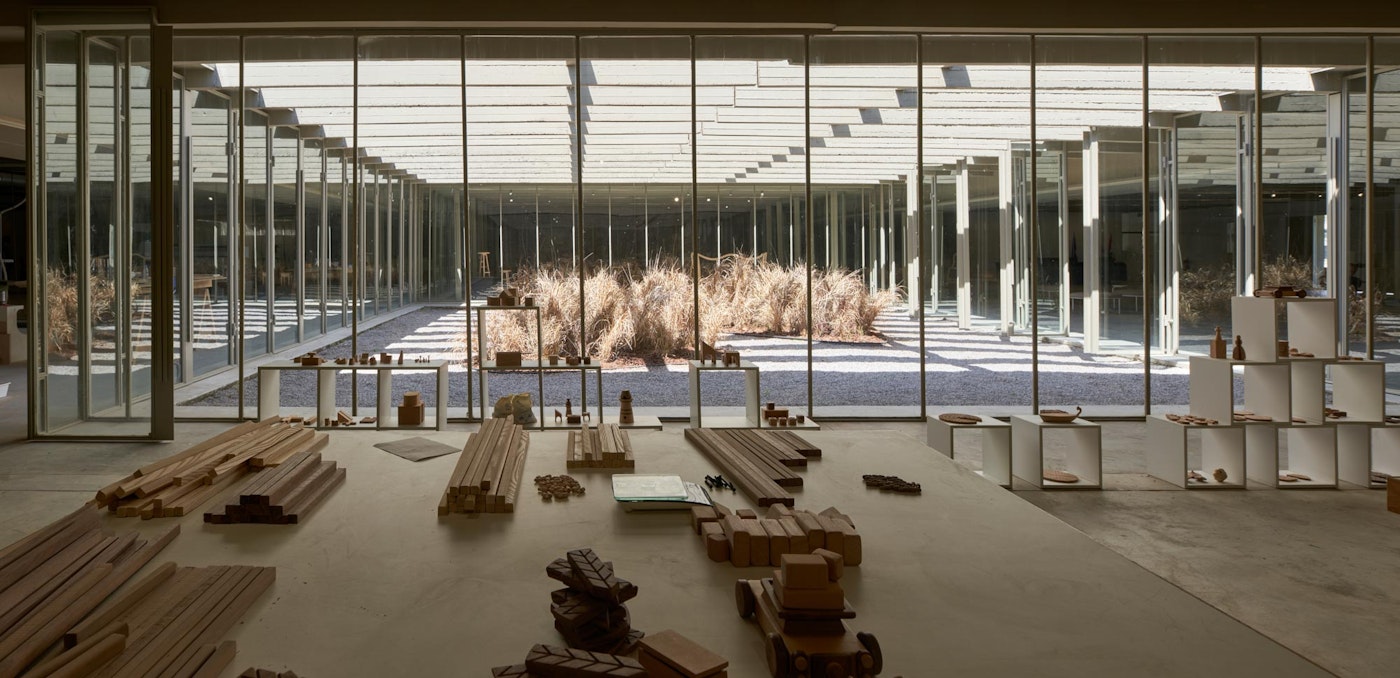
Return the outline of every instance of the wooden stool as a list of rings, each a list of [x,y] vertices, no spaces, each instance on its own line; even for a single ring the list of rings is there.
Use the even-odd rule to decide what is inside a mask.
[[[489,257],[490,252],[483,251],[478,252],[479,264],[479,275],[482,277],[490,277],[491,273]]]

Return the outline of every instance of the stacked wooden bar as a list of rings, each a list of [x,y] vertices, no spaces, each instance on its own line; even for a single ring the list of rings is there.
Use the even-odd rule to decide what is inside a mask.
[[[319,451],[306,450],[289,458],[277,467],[258,474],[241,491],[238,503],[226,505],[222,512],[205,512],[204,522],[216,524],[251,523],[278,524],[297,524],[301,516],[322,500],[345,479],[346,471],[333,461],[323,461]]]
[[[523,427],[505,418],[490,418],[485,421],[479,431],[469,436],[438,507],[438,516],[454,513],[513,513],[524,470],[529,438]]]
[[[0,550],[0,676],[16,676],[42,658],[42,662],[26,675],[82,675],[119,653],[125,635],[120,629],[103,627],[105,632],[85,646],[52,656],[51,650],[62,638],[65,632],[85,619],[110,595],[129,580],[179,533],[176,525],[150,540],[139,539],[136,533],[116,536],[99,529],[99,510],[86,506]]]
[[[173,563],[165,563],[112,601],[107,607],[72,628],[64,637],[64,645],[74,649],[110,633],[113,628],[126,629],[124,648],[92,675],[98,678],[133,678],[153,676],[213,678],[222,674],[232,661],[236,651],[234,642],[222,640],[275,581],[275,568],[242,566],[178,567]]]
[[[280,672],[273,670],[253,668],[251,667],[239,674],[239,678],[299,678],[298,674],[290,670]]]
[[[141,467],[130,475],[99,490],[94,502],[114,512],[120,517],[140,517],[144,519],[184,516],[259,469],[277,466],[301,452],[319,450],[328,443],[328,435],[300,425],[287,423],[274,416],[259,422],[245,422],[182,452]]]
[[[707,556],[714,562],[728,561],[737,567],[778,565],[783,554],[808,554],[821,547],[841,555],[847,565],[859,565],[863,558],[862,539],[850,517],[832,506],[818,513],[791,509],[781,504],[771,505],[763,517],[746,510],[732,512],[718,504],[692,508],[692,526],[705,542]]]
[[[582,430],[569,432],[566,466],[569,469],[608,468],[635,469],[635,463],[628,433],[615,424],[602,424],[595,428],[585,424]]]
[[[793,498],[784,487],[801,487],[802,479],[792,469],[805,467],[808,459],[820,457],[820,450],[788,431],[779,432],[750,429],[714,429],[690,428],[685,431],[686,437],[714,462],[748,497],[762,507],[777,504],[795,505]]]
[[[492,668],[492,678],[648,678],[649,674],[637,660],[624,656],[539,644],[532,647],[523,664]]]

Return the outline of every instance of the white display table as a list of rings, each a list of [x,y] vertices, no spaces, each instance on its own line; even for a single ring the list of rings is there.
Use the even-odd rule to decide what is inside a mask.
[[[1046,423],[1037,415],[1013,415],[1010,420],[1012,432],[1012,469],[1015,476],[1042,489],[1102,489],[1102,451],[1101,428],[1098,424],[1080,418],[1067,423]],[[1078,482],[1064,483],[1043,479],[1043,472],[1051,469],[1045,465],[1045,449],[1051,445],[1065,457],[1064,468],[1058,469],[1078,476]]]
[[[280,413],[280,379],[282,371],[314,371],[317,376],[317,428],[324,428],[325,419],[336,419],[336,376],[341,371],[373,371],[377,373],[377,398],[376,421],[373,425],[359,424],[349,427],[333,427],[338,430],[362,428],[367,429],[424,428],[431,427],[441,431],[446,419],[448,392],[448,361],[438,360],[420,363],[361,365],[340,365],[330,362],[308,367],[288,360],[277,360],[258,367],[259,398],[258,403],[258,418],[263,419]],[[392,404],[392,376],[395,371],[430,371],[436,374],[436,410],[431,416],[426,414],[422,426],[398,426],[396,410]]]
[[[959,432],[980,434],[981,441],[982,467],[977,473],[1003,487],[1010,488],[1012,475],[1011,434],[1011,424],[987,417],[974,424],[956,424],[943,421],[934,416],[927,421],[927,444],[935,450],[951,459],[956,459],[955,444]]]

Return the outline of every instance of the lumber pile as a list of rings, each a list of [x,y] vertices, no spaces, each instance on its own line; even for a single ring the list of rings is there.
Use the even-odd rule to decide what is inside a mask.
[[[438,507],[438,516],[454,513],[471,514],[513,512],[523,475],[529,439],[523,427],[506,418],[490,418],[485,421],[479,431],[469,436]]]
[[[636,467],[628,433],[615,424],[602,424],[596,427],[591,427],[585,424],[582,430],[569,432],[566,466],[569,470],[580,469],[605,468],[632,469]]]
[[[728,561],[738,567],[779,565],[784,554],[806,555],[823,548],[842,556],[846,564],[856,566],[863,560],[862,539],[851,518],[832,506],[818,513],[791,509],[781,504],[770,505],[763,518],[749,511],[733,512],[719,504],[711,506],[692,507],[692,528],[704,540],[707,556],[714,562]]]
[[[306,450],[290,457],[277,467],[260,472],[241,490],[238,503],[226,505],[222,512],[205,512],[203,522],[215,524],[252,523],[275,524],[297,524],[301,516],[322,500],[345,480],[346,470],[338,467],[336,462],[322,460],[320,451]]]
[[[217,677],[230,665],[236,652],[235,643],[222,639],[275,581],[275,568],[243,566],[179,567],[168,561],[118,596],[105,608],[72,628],[64,637],[64,645],[74,649],[95,639],[110,635],[111,629],[126,629],[124,647],[93,676],[97,678],[135,678],[147,676],[192,677]]]
[[[313,428],[286,422],[276,416],[257,422],[245,422],[183,451],[139,468],[130,475],[99,490],[95,499],[96,506],[108,508],[120,517],[140,517],[144,519],[184,516],[249,476],[265,468],[277,466],[299,453],[322,449],[329,439],[327,434],[316,432]]]
[[[290,670],[278,672],[274,670],[260,669],[251,667],[239,674],[239,678],[299,678],[298,674]]]
[[[752,500],[760,506],[768,506],[778,503],[793,507],[795,501],[784,487],[802,487],[802,479],[793,469],[806,467],[809,458],[820,458],[820,450],[790,431],[769,431],[750,429],[716,429],[690,428],[685,431],[686,438],[708,457]]]
[[[117,536],[99,528],[99,511],[88,505],[0,550],[0,676],[16,676],[37,661],[42,663],[25,675],[82,675],[119,653],[126,634],[102,624],[105,633],[82,647],[69,644],[69,650],[52,657],[50,651],[74,625],[81,623],[111,594],[128,581],[179,533],[176,525],[150,540],[140,539],[135,532]]]

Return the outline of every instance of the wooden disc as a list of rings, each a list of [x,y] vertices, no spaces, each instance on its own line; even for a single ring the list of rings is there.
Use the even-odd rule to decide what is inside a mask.
[[[1079,481],[1079,477],[1073,474],[1067,472],[1047,469],[1042,472],[1042,479],[1050,481],[1064,483],[1075,483]]]
[[[946,413],[938,416],[939,420],[952,424],[956,424],[969,425],[979,423],[983,420],[979,416],[961,413]]]
[[[1292,478],[1297,480],[1306,481],[1312,481],[1312,478],[1304,474],[1298,473],[1288,473],[1287,475]]]
[[[1297,482],[1298,479],[1290,475],[1279,474],[1278,480],[1282,482]]]

